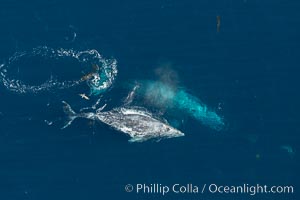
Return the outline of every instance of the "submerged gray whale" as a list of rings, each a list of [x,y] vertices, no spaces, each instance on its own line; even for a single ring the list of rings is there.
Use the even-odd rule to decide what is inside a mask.
[[[98,109],[95,113],[91,112],[83,113],[75,113],[69,104],[63,101],[64,106],[63,108],[65,113],[68,114],[69,120],[66,124],[62,129],[67,127],[77,118],[85,118],[99,121],[104,123],[119,131],[125,133],[131,137],[130,142],[142,142],[150,139],[154,139],[161,140],[159,139],[178,137],[184,136],[184,133],[172,127],[168,123],[156,118],[150,113],[139,107],[121,107],[115,108],[109,111],[101,112],[105,106]]]

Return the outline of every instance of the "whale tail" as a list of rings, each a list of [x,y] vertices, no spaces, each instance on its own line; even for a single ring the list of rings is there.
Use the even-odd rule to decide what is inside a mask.
[[[63,109],[64,113],[66,113],[68,115],[68,119],[65,124],[61,129],[67,128],[78,116],[68,103],[67,103],[64,101],[61,102],[65,105],[63,105]]]

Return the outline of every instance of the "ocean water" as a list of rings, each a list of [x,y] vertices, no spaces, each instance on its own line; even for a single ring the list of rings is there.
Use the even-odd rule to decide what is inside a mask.
[[[0,65],[2,74],[0,84],[0,200],[81,199],[87,200],[106,199],[258,199],[299,199],[299,126],[299,63],[300,3],[296,1],[244,0],[217,0],[189,1],[170,0],[136,1],[60,1],[56,0],[40,1],[0,0]],[[93,104],[100,98],[100,105],[107,104],[107,110],[123,105],[129,91],[128,86],[136,80],[158,80],[156,69],[166,67],[176,73],[174,87],[183,88],[224,119],[225,128],[217,131],[181,111],[174,110],[170,115],[175,116],[180,130],[185,133],[184,137],[138,143],[128,143],[129,137],[103,124],[84,119],[75,120],[67,129],[61,129],[66,120],[61,101],[68,101],[76,111]],[[101,61],[116,61],[118,72],[108,89],[90,96],[90,100],[84,100],[77,94],[91,92],[88,84],[79,81],[82,76],[93,70],[91,64],[100,62],[98,58],[81,53],[95,49],[101,56]],[[204,184],[214,184],[226,186],[244,185],[293,186],[294,194],[213,194],[206,190],[202,195],[201,191]],[[171,186],[177,183],[181,185],[191,184],[199,187],[199,193],[168,193],[126,192],[125,185],[132,184],[135,190],[137,184]],[[41,48],[49,50],[45,54],[34,51]],[[217,30],[217,16],[220,16],[220,31]],[[152,112],[165,111],[162,106]],[[146,107],[148,102],[139,102]]]

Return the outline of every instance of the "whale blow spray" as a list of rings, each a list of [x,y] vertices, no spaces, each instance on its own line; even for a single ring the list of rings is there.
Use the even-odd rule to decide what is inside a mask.
[[[215,130],[220,130],[224,127],[224,123],[223,118],[216,113],[216,112],[209,108],[195,96],[187,92],[185,89],[178,86],[178,77],[177,73],[168,66],[167,67],[159,68],[155,70],[155,71],[159,78],[157,81],[153,80],[147,80],[137,81],[134,88],[135,98],[142,99],[145,104],[152,106],[159,109],[160,111],[168,113],[184,114],[193,118],[199,121],[204,125],[209,127]]]

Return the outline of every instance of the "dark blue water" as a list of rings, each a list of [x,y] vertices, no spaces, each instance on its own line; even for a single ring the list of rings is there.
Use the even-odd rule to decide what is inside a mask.
[[[224,130],[217,132],[189,117],[179,129],[186,133],[185,137],[145,143],[131,144],[127,142],[128,137],[102,124],[92,124],[87,120],[77,120],[68,129],[60,130],[66,115],[62,111],[62,100],[70,101],[77,111],[89,103],[78,96],[78,92],[89,89],[83,86],[66,90],[53,90],[36,94],[19,94],[8,90],[0,83],[0,200],[25,199],[89,199],[258,199],[296,199],[299,186],[299,103],[300,97],[299,93],[300,3],[296,1],[260,0],[224,0],[182,1],[178,0],[126,1],[32,1],[0,0],[0,63],[6,62],[15,52],[28,51],[39,46],[80,50],[96,49],[105,57],[118,60],[118,76],[114,87],[104,95],[110,107],[120,105],[126,94],[120,86],[128,80],[143,79],[155,79],[154,69],[162,63],[172,63],[172,68],[179,73],[180,84],[225,118],[226,126]],[[290,185],[294,186],[294,194],[260,194],[253,196],[246,194],[170,194],[166,195],[126,193],[124,189],[125,185],[138,183],[171,185],[177,183],[184,185],[190,183],[200,186],[204,184],[235,185],[243,184]],[[23,65],[19,63],[20,72],[16,77],[23,78],[33,84],[38,84],[50,77],[49,62],[29,61]],[[76,67],[76,62],[64,60],[56,70],[62,79],[72,78],[81,73]],[[221,18],[220,32],[216,31],[216,16]],[[53,125],[49,126],[44,120],[52,121]],[[288,152],[284,147],[289,147],[293,152]]]

